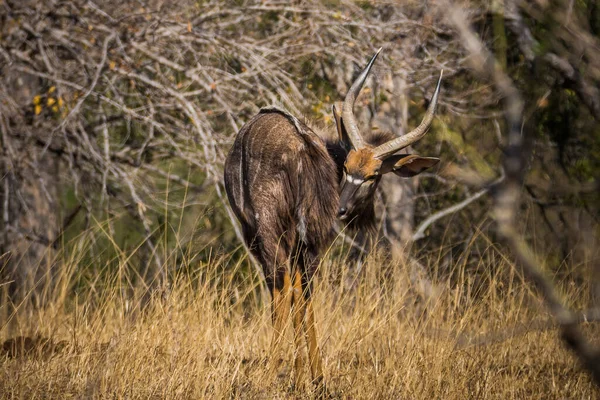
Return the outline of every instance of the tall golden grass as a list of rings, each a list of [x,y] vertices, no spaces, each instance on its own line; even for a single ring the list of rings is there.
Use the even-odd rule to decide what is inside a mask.
[[[93,263],[106,262],[101,254],[90,258],[88,251],[99,235],[110,235],[101,223],[95,228],[80,234],[58,258],[56,284],[49,292],[50,303],[44,309],[18,308],[13,314],[3,303],[4,319],[0,338],[4,344],[0,358],[0,397],[29,399],[46,398],[312,398],[315,389],[308,383],[302,390],[292,389],[292,332],[289,328],[284,350],[277,358],[268,354],[271,338],[270,307],[260,279],[247,260],[234,253],[214,254],[203,262],[182,247],[162,255],[170,277],[169,288],[146,297],[143,286],[135,283],[134,249],[121,251],[113,240],[115,255],[112,270]],[[428,259],[436,294],[425,297],[409,278],[409,266],[379,254],[369,255],[358,278],[350,275],[343,256],[326,255],[314,286],[314,303],[328,389],[333,397],[355,399],[443,399],[488,398],[507,399],[544,398],[595,399],[600,393],[570,353],[563,346],[556,330],[542,322],[550,319],[539,297],[530,289],[508,257],[490,244],[475,267],[455,264],[452,271],[439,272],[437,258]],[[568,283],[561,288],[576,308],[586,303],[586,288]],[[584,328],[590,337],[600,337],[598,327],[590,324]]]

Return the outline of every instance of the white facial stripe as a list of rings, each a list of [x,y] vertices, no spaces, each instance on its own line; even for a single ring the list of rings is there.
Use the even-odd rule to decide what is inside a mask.
[[[365,181],[359,178],[355,178],[349,175],[347,175],[346,178],[347,182],[351,183],[355,185],[359,185],[363,183]]]

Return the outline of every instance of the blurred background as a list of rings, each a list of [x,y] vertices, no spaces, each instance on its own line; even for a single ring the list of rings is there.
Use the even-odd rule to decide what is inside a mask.
[[[103,348],[111,357],[74,365],[68,383],[50,366],[39,375],[40,389],[18,378],[35,365],[12,363],[0,377],[0,382],[21,382],[20,396],[49,388],[129,397],[154,387],[159,393],[180,377],[186,396],[270,397],[272,388],[253,359],[268,341],[244,337],[268,338],[267,301],[259,269],[247,255],[223,189],[223,163],[238,130],[262,107],[277,104],[325,135],[336,135],[330,105],[343,98],[355,78],[379,46],[384,48],[354,108],[362,131],[386,130],[400,136],[421,122],[441,69],[444,73],[438,112],[429,133],[409,151],[442,159],[437,168],[409,180],[384,176],[377,198],[378,231],[374,240],[341,232],[325,258],[316,291],[317,319],[324,322],[325,353],[348,364],[325,360],[334,386],[356,398],[367,396],[379,376],[381,398],[428,396],[447,398],[489,393],[524,399],[543,386],[550,397],[593,398],[594,389],[568,356],[559,355],[553,336],[522,337],[523,346],[484,347],[481,353],[454,350],[504,340],[531,330],[551,330],[541,296],[532,292],[495,226],[494,197],[508,178],[504,156],[514,154],[505,112],[510,105],[497,82],[510,81],[523,102],[518,130],[522,139],[516,230],[535,253],[538,266],[553,280],[566,305],[583,313],[580,319],[593,320],[587,312],[600,306],[600,5],[596,0],[384,1],[324,1],[0,0],[0,332],[7,355],[44,337],[67,338],[74,353],[88,340],[87,357]],[[488,386],[495,371],[506,371],[507,386]],[[481,55],[497,73],[493,80],[481,75]],[[505,329],[509,323],[523,324],[495,336],[472,337],[468,335]],[[215,386],[192,387],[213,380],[214,366],[225,379]],[[373,353],[395,362],[387,367],[372,366]],[[162,369],[164,354],[180,374]],[[426,338],[451,337],[449,345]],[[249,381],[236,375],[239,368],[247,371]],[[107,376],[120,361],[124,369]]]
[[[505,141],[502,99],[491,83],[477,79],[470,68],[470,56],[448,18],[450,3],[364,1],[278,2],[212,1],[0,1],[0,123],[1,143],[0,238],[3,290],[18,298],[34,289],[38,302],[42,288],[51,284],[58,251],[67,258],[86,235],[87,245],[78,266],[91,276],[110,271],[117,258],[115,248],[131,251],[132,284],[159,285],[170,273],[163,257],[206,259],[236,250],[243,255],[223,190],[222,163],[238,129],[264,105],[280,105],[327,135],[335,134],[330,110],[377,48],[385,49],[355,107],[363,130],[389,130],[400,136],[420,122],[440,70],[444,70],[441,106],[430,133],[412,151],[443,159],[438,170],[407,180],[385,177],[378,197],[379,235],[376,246],[389,246],[416,259],[435,258],[435,270],[450,274],[461,261],[475,278],[487,248],[495,241],[489,213],[495,183],[502,182],[501,149]],[[524,104],[522,130],[528,149],[519,224],[526,238],[558,277],[567,264],[574,280],[598,280],[598,234],[600,139],[600,6],[594,1],[461,2],[470,24],[521,93]],[[599,297],[599,285],[592,288]]]

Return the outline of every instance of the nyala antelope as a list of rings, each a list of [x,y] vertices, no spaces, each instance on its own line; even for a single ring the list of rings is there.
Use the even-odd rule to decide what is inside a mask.
[[[296,387],[301,387],[303,379],[302,335],[306,338],[311,373],[314,382],[323,388],[323,368],[317,340],[311,296],[312,279],[319,262],[320,253],[333,240],[336,217],[348,224],[351,229],[368,229],[374,226],[374,193],[383,175],[391,172],[401,177],[411,177],[437,164],[440,159],[396,153],[424,136],[434,118],[441,81],[441,75],[423,121],[417,128],[399,138],[390,133],[373,133],[361,134],[353,110],[354,103],[381,48],[373,57],[349,90],[343,103],[333,107],[338,136],[338,141],[328,140],[285,111],[275,108],[264,108],[241,128],[225,163],[225,185],[231,206],[241,224],[245,241],[252,253],[262,266],[272,298],[272,318],[274,333],[271,351],[276,349],[291,314],[293,320],[295,348],[294,365]]]

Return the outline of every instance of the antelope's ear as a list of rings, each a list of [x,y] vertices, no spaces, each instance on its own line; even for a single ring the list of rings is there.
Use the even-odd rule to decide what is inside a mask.
[[[404,177],[412,177],[436,165],[440,161],[438,158],[430,157],[423,157],[416,155],[403,154],[399,155],[394,155],[389,157],[384,160],[381,169],[381,173],[394,172],[397,176]]]
[[[352,145],[345,128],[343,125],[341,113],[342,107],[342,102],[337,102],[332,105],[332,112],[334,117],[337,130],[338,134],[339,141],[343,143],[346,148],[351,148]]]

